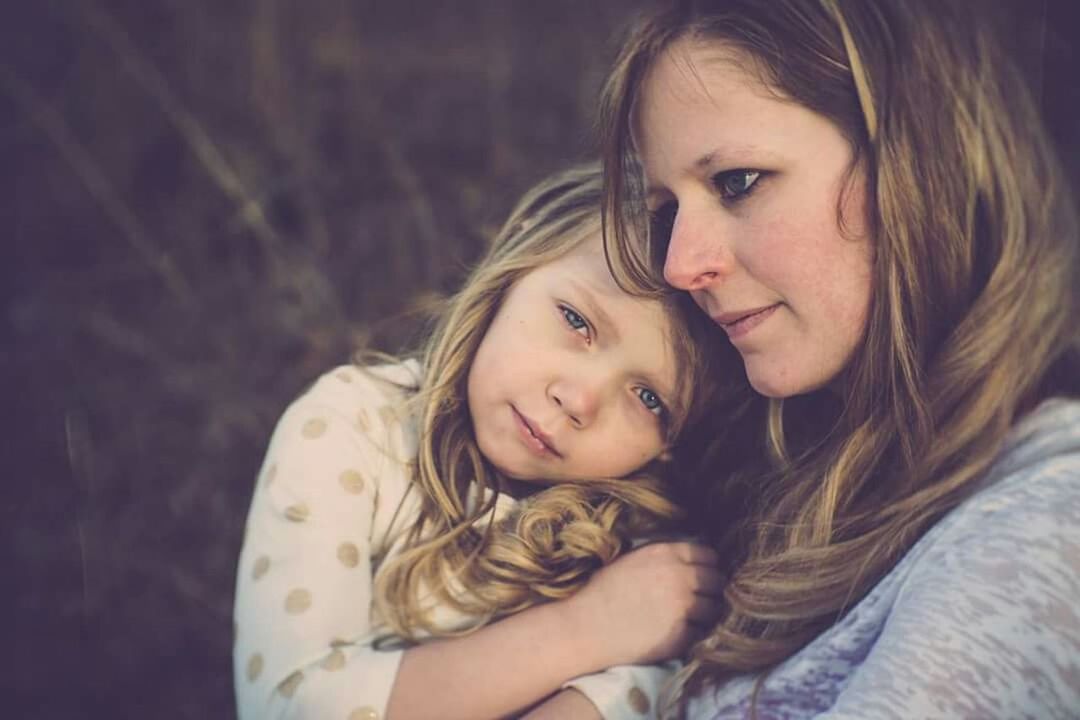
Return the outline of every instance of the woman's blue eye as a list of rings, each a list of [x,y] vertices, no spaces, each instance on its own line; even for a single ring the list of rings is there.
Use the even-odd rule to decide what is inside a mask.
[[[647,409],[655,414],[661,415],[664,409],[663,404],[659,396],[654,392],[646,388],[638,388],[637,393],[642,403]]]
[[[761,176],[761,171],[746,169],[738,169],[736,170],[720,172],[713,176],[712,182],[724,199],[731,200],[739,200],[751,193]]]
[[[582,316],[573,310],[567,307],[560,307],[560,310],[569,326],[576,331],[587,330],[588,328],[588,324]]]

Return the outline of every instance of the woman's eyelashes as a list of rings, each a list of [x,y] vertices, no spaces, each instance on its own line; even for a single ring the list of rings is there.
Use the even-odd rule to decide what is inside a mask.
[[[761,179],[769,173],[759,170],[742,168],[718,172],[710,177],[710,183],[723,201],[728,204],[734,204],[746,199],[756,190]],[[665,203],[654,209],[648,211],[651,243],[655,246],[661,243],[664,250],[673,231],[678,212],[678,203],[673,200]]]
[[[662,243],[662,250],[666,253],[666,246],[669,241],[673,230],[678,208],[677,202],[670,201],[649,212],[650,240],[652,244]]]
[[[763,174],[761,171],[743,168],[719,172],[713,175],[711,179],[713,185],[722,198],[729,202],[738,202],[749,196],[755,189]]]

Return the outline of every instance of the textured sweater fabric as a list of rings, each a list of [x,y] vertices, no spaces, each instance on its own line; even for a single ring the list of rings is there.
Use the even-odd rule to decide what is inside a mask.
[[[758,719],[809,718],[845,719],[909,718],[1080,718],[1080,402],[1056,399],[1045,402],[1017,425],[975,494],[938,521],[873,589],[835,624],[768,674],[755,705]],[[744,675],[702,693],[690,702],[688,716],[695,720],[750,717],[750,700],[756,677]]]

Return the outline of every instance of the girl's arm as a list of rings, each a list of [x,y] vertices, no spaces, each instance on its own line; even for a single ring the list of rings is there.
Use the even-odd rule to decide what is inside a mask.
[[[240,720],[288,717],[382,717],[402,655],[401,651],[379,651],[371,647],[372,551],[379,550],[389,522],[409,486],[407,442],[400,423],[391,415],[389,389],[354,368],[341,368],[322,377],[284,413],[275,430],[253,496],[237,574],[234,659],[235,688]]]
[[[388,720],[438,717],[446,720],[501,717],[522,711],[560,688],[569,679],[626,663],[652,663],[678,655],[695,636],[688,619],[706,626],[715,618],[713,595],[718,592],[720,581],[713,552],[703,547],[685,543],[657,543],[634,550],[596,573],[583,589],[569,599],[531,608],[464,637],[429,643],[407,651],[387,706]],[[647,716],[653,703],[646,697],[638,698],[634,692],[645,694],[632,684],[627,685],[629,717]],[[575,696],[559,694],[552,700],[562,705],[579,705]],[[656,668],[618,668],[616,672],[667,673]],[[613,703],[607,703],[611,718],[625,716]],[[550,712],[542,704],[533,712]]]

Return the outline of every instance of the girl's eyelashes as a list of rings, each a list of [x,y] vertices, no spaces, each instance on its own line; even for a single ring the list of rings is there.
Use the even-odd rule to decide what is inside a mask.
[[[638,387],[635,391],[643,406],[650,412],[661,418],[665,416],[665,408],[663,402],[655,392],[646,387]]]
[[[573,330],[587,339],[591,339],[591,331],[587,320],[580,314],[568,306],[560,305],[558,307],[567,325]]]
[[[761,171],[750,169],[737,169],[715,173],[711,179],[714,186],[724,200],[731,201],[740,201],[752,193],[762,175]]]

